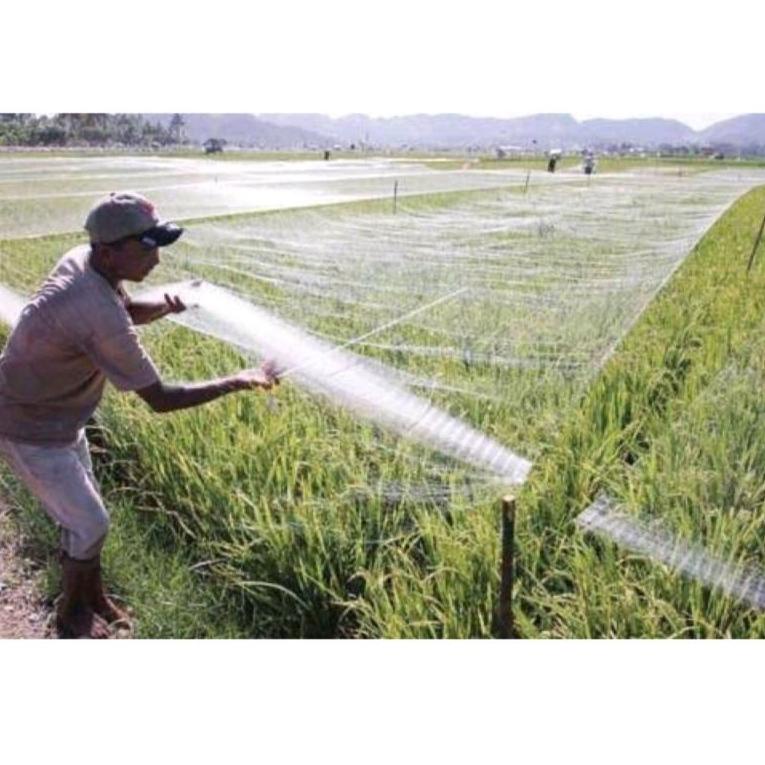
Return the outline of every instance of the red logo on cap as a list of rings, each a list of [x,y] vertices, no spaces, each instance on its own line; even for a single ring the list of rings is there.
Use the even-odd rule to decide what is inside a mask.
[[[154,205],[147,201],[139,201],[138,203],[142,210],[143,210],[153,217],[155,216],[155,209]]]

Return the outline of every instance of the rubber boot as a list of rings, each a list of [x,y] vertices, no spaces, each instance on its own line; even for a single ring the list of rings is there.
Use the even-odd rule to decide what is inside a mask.
[[[94,559],[96,563],[93,574],[90,604],[94,611],[110,625],[115,625],[132,631],[132,619],[129,610],[118,607],[106,592],[102,578],[100,555]]]
[[[94,578],[98,563],[98,557],[85,560],[77,560],[62,552],[61,557],[63,591],[57,603],[56,625],[60,636],[64,638],[108,639],[111,635],[107,622],[97,614],[91,604]]]

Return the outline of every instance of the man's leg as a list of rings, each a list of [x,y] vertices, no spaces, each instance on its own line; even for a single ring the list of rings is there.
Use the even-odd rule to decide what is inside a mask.
[[[91,604],[96,613],[103,618],[110,624],[120,622],[129,627],[131,623],[131,617],[128,611],[117,606],[107,593],[103,583],[100,556],[100,552],[97,557],[97,563],[94,573]],[[79,434],[76,446],[78,457],[94,488],[100,493],[100,488],[94,473],[88,442],[84,430]]]
[[[107,621],[98,614],[92,605],[94,582],[100,561],[97,557],[85,560],[75,559],[62,550],[60,559],[62,571],[62,592],[57,602],[57,626],[61,637],[103,639],[112,637]]]
[[[91,602],[101,549],[109,528],[109,519],[98,491],[81,460],[77,443],[62,447],[42,447],[19,443],[0,438],[0,451],[16,475],[39,500],[47,513],[62,528],[62,548],[63,593],[58,605],[58,625],[63,634],[78,637],[104,638],[110,635],[107,624],[95,611]]]

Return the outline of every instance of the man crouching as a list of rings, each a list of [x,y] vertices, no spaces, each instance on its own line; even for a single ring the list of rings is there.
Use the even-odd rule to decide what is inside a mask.
[[[91,242],[68,251],[23,310],[0,357],[0,454],[61,529],[62,594],[57,605],[57,626],[61,637],[107,638],[112,634],[109,627],[129,618],[106,594],[101,576],[101,553],[110,523],[93,470],[84,428],[101,400],[107,379],[120,391],[134,391],[157,413],[197,406],[236,391],[271,387],[279,381],[272,366],[198,384],[167,385],[140,342],[135,327],[186,309],[180,298],[168,295],[159,303],[132,300],[121,285],[123,281],[141,282],[159,263],[159,248],[173,244],[184,231],[173,223],[161,221],[152,204],[140,194],[124,192],[111,194],[92,208],[84,225]]]

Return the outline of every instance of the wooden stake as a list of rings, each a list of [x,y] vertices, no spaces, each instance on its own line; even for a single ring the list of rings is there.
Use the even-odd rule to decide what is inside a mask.
[[[514,574],[514,530],[516,502],[514,497],[508,496],[502,498],[501,507],[501,565],[500,572],[501,578],[497,618],[499,638],[508,639],[513,637],[514,625],[512,606],[512,594]]]
[[[527,173],[527,176],[524,189],[524,194],[527,193],[530,179],[531,172],[530,168]]]
[[[750,272],[753,264],[756,252],[761,241],[765,230],[765,217],[763,217],[763,220],[751,254],[748,265],[747,269],[747,273]]]
[[[397,198],[398,180],[395,180],[394,184],[393,207],[393,213],[396,214],[397,206]]]

